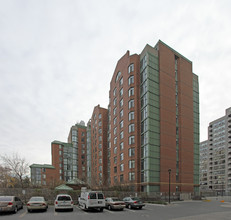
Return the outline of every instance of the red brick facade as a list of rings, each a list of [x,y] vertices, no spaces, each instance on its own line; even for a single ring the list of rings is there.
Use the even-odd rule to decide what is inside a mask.
[[[107,170],[108,172],[107,165],[107,140],[108,118],[108,110],[103,108],[102,109],[99,105],[94,108],[94,110],[91,119],[91,156],[92,154],[91,161],[91,183],[93,187],[107,186]]]

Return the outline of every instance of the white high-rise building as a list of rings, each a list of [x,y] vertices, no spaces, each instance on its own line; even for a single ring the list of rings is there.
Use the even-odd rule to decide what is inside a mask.
[[[209,123],[208,132],[208,140],[200,143],[200,179],[201,189],[206,189],[215,191],[223,193],[224,192],[229,192],[231,189],[231,108],[227,108],[225,116],[218,119]]]

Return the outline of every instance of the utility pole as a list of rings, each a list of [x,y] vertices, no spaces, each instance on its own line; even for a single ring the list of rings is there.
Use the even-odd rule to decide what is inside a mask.
[[[171,169],[168,169],[169,177],[169,203],[170,205],[170,201],[171,187]]]

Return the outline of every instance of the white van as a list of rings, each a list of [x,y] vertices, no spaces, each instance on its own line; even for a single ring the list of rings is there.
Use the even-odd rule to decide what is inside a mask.
[[[95,209],[97,209],[102,212],[105,207],[105,199],[103,193],[99,191],[88,191],[85,189],[81,191],[81,195],[79,199],[79,207],[84,210]]]

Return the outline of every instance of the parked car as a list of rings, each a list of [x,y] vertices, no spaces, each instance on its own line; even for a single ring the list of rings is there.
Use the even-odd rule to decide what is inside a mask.
[[[55,211],[63,209],[67,209],[71,211],[73,211],[73,205],[74,203],[71,196],[67,194],[61,194],[57,195],[57,196],[54,203],[55,209]]]
[[[85,187],[82,191],[81,189],[81,195],[79,199],[79,207],[84,210],[95,209],[96,209],[102,212],[105,207],[105,201],[103,193],[98,191],[94,191],[86,190]]]
[[[23,203],[20,198],[19,198],[15,196],[0,196],[0,212],[11,212],[18,213],[16,212],[20,209],[23,209]]]
[[[125,202],[126,207],[130,209],[135,208],[142,209],[143,205],[144,207],[145,205],[141,200],[140,198],[136,197],[127,197],[122,200]]]
[[[106,198],[105,201],[105,207],[109,209],[110,210],[114,209],[115,210],[123,210],[125,207],[125,202],[120,200],[116,197],[112,197],[110,198]]]
[[[47,211],[48,207],[48,205],[44,198],[45,197],[31,197],[27,204],[27,211],[30,212],[34,210],[42,210]]]

